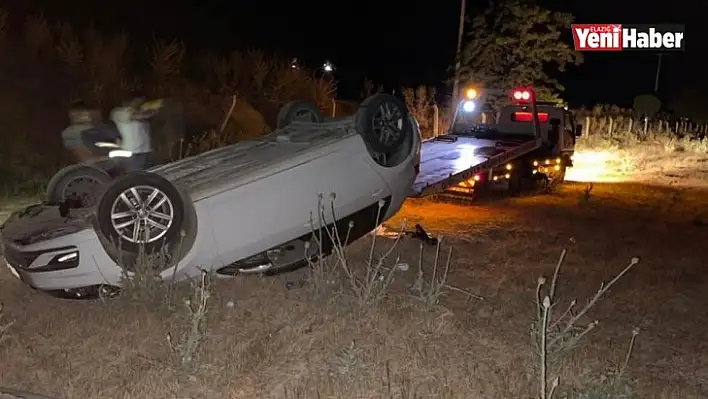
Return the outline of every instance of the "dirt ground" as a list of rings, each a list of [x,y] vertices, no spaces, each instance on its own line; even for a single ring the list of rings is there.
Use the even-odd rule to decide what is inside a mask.
[[[580,308],[635,257],[641,259],[577,323],[600,322],[577,345],[549,363],[549,380],[560,375],[560,385],[554,397],[591,398],[708,398],[708,329],[708,255],[708,189],[657,179],[661,183],[566,183],[556,193],[470,204],[412,201],[386,226],[389,233],[406,220],[409,227],[419,223],[432,235],[443,235],[439,266],[432,277],[436,247],[407,236],[399,241],[385,265],[393,266],[396,254],[409,270],[395,270],[386,297],[376,305],[360,305],[345,275],[310,278],[307,269],[275,277],[232,278],[211,285],[203,333],[190,333],[192,317],[183,302],[191,292],[186,286],[170,294],[170,304],[122,299],[93,302],[64,302],[29,290],[3,268],[0,272],[0,300],[5,306],[3,321],[13,321],[0,345],[0,386],[30,391],[57,398],[533,398],[539,393],[539,362],[529,329],[537,318],[536,290],[538,278],[545,275],[547,288],[563,248],[568,251],[558,279],[554,311],[559,316],[573,299]],[[450,248],[453,259],[439,303],[427,303],[410,295],[408,288],[415,282],[421,245],[426,280],[439,281]],[[178,370],[167,336],[174,342],[181,337],[202,339],[192,367]],[[372,240],[370,235],[348,249],[349,264],[359,268],[367,259]],[[394,240],[379,235],[375,252],[380,255]],[[639,329],[627,365],[620,374],[634,329]]]

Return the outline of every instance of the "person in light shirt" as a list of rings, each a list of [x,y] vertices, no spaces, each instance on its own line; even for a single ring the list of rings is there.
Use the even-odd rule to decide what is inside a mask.
[[[80,162],[89,161],[99,156],[100,149],[95,146],[96,142],[105,141],[109,142],[117,140],[117,133],[107,124],[103,122],[99,110],[89,108],[81,99],[73,102],[68,113],[70,123],[68,127],[62,131],[61,135],[64,146],[74,154]]]
[[[141,93],[135,93],[132,100],[112,110],[111,117],[121,135],[121,146],[122,150],[132,153],[132,156],[128,157],[123,160],[123,166],[126,172],[130,172],[134,171],[147,169],[152,166],[152,154],[153,150],[151,140],[150,124],[148,120],[158,109],[155,107],[142,107],[146,103]]]

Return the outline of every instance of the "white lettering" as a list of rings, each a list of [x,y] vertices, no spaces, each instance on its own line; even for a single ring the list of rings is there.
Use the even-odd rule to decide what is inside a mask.
[[[578,38],[579,42],[579,47],[584,49],[587,45],[587,38],[590,32],[588,29],[584,29],[576,28],[575,30],[577,38]]]
[[[639,32],[634,28],[629,29],[623,29],[623,36],[622,38],[623,48],[654,49],[661,48],[681,48],[684,35],[684,32],[667,32],[663,33],[659,32],[654,28],[649,28],[648,32]]]
[[[650,43],[649,42],[649,38],[647,34],[643,32],[638,32],[637,35],[637,41],[636,46],[639,48],[648,48]]]
[[[670,48],[675,48],[674,37],[675,36],[670,33],[665,33],[662,38],[664,48],[665,47]]]
[[[685,46],[684,31],[673,31],[677,25],[658,25],[654,27],[624,27],[616,25],[581,25],[572,27],[576,50],[607,50],[614,51],[624,49],[644,49],[648,50],[663,49],[683,49]]]
[[[650,47],[655,48],[660,48],[662,45],[662,34],[658,32],[657,33],[655,28],[650,28],[649,31],[650,43]]]
[[[612,48],[617,47],[618,39],[616,34],[612,33],[602,32],[604,33],[593,33],[588,33],[586,41],[588,46],[592,48]]]
[[[637,33],[636,29],[623,29],[622,42],[623,40],[623,48],[631,48],[636,47],[637,37]]]
[[[684,37],[684,33],[682,32],[676,32],[674,36],[675,44],[674,48],[681,48],[682,46],[682,41]]]

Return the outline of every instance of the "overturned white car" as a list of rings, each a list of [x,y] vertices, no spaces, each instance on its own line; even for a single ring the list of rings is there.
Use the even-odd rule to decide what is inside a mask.
[[[0,230],[7,265],[16,276],[34,288],[60,296],[90,297],[101,292],[118,292],[122,278],[133,270],[140,253],[159,253],[164,261],[156,263],[156,272],[164,279],[194,277],[206,269],[228,275],[251,272],[276,272],[307,264],[308,257],[317,256],[319,245],[306,245],[312,238],[313,230],[336,224],[342,233],[349,231],[347,243],[359,238],[396,213],[411,190],[418,171],[421,141],[418,126],[402,101],[388,94],[377,94],[364,101],[354,116],[341,119],[324,120],[314,106],[303,101],[288,104],[280,114],[292,123],[258,139],[242,142],[148,170],[125,175],[108,184],[96,206],[71,210],[64,216],[57,205],[37,204],[11,215]],[[317,221],[324,206],[325,222]],[[324,239],[324,251],[331,249],[330,242]]]

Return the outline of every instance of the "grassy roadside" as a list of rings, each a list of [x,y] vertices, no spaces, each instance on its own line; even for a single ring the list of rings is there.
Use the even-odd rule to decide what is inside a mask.
[[[423,283],[418,278],[419,240],[402,239],[384,265],[392,267],[398,254],[410,269],[396,272],[377,303],[363,302],[340,265],[330,258],[330,271],[316,279],[305,270],[274,278],[239,278],[173,290],[169,301],[147,303],[124,299],[102,303],[67,303],[32,292],[4,272],[0,272],[0,301],[5,302],[5,320],[14,320],[0,349],[0,379],[7,386],[26,389],[60,398],[88,397],[373,398],[523,398],[539,394],[540,362],[528,327],[537,325],[536,291],[540,276],[547,277],[542,292],[547,292],[562,248],[569,250],[559,274],[553,317],[558,317],[574,299],[579,309],[636,256],[642,261],[625,275],[575,324],[581,328],[597,320],[599,324],[571,349],[555,353],[547,362],[548,393],[556,375],[561,379],[553,397],[592,398],[700,398],[708,394],[708,371],[701,358],[707,341],[702,326],[708,319],[702,253],[708,232],[691,221],[708,197],[706,191],[630,184],[596,184],[588,200],[584,195],[586,184],[569,184],[553,195],[513,199],[473,206],[421,202],[408,204],[391,225],[392,230],[405,218],[409,224],[420,223],[432,233],[445,233],[435,269],[435,246],[423,246]],[[353,270],[363,274],[369,255],[371,236],[351,246],[346,255]],[[390,239],[378,237],[375,260],[393,243]],[[442,284],[449,248],[453,250],[451,266]],[[633,342],[633,353],[624,367],[629,342]]]

